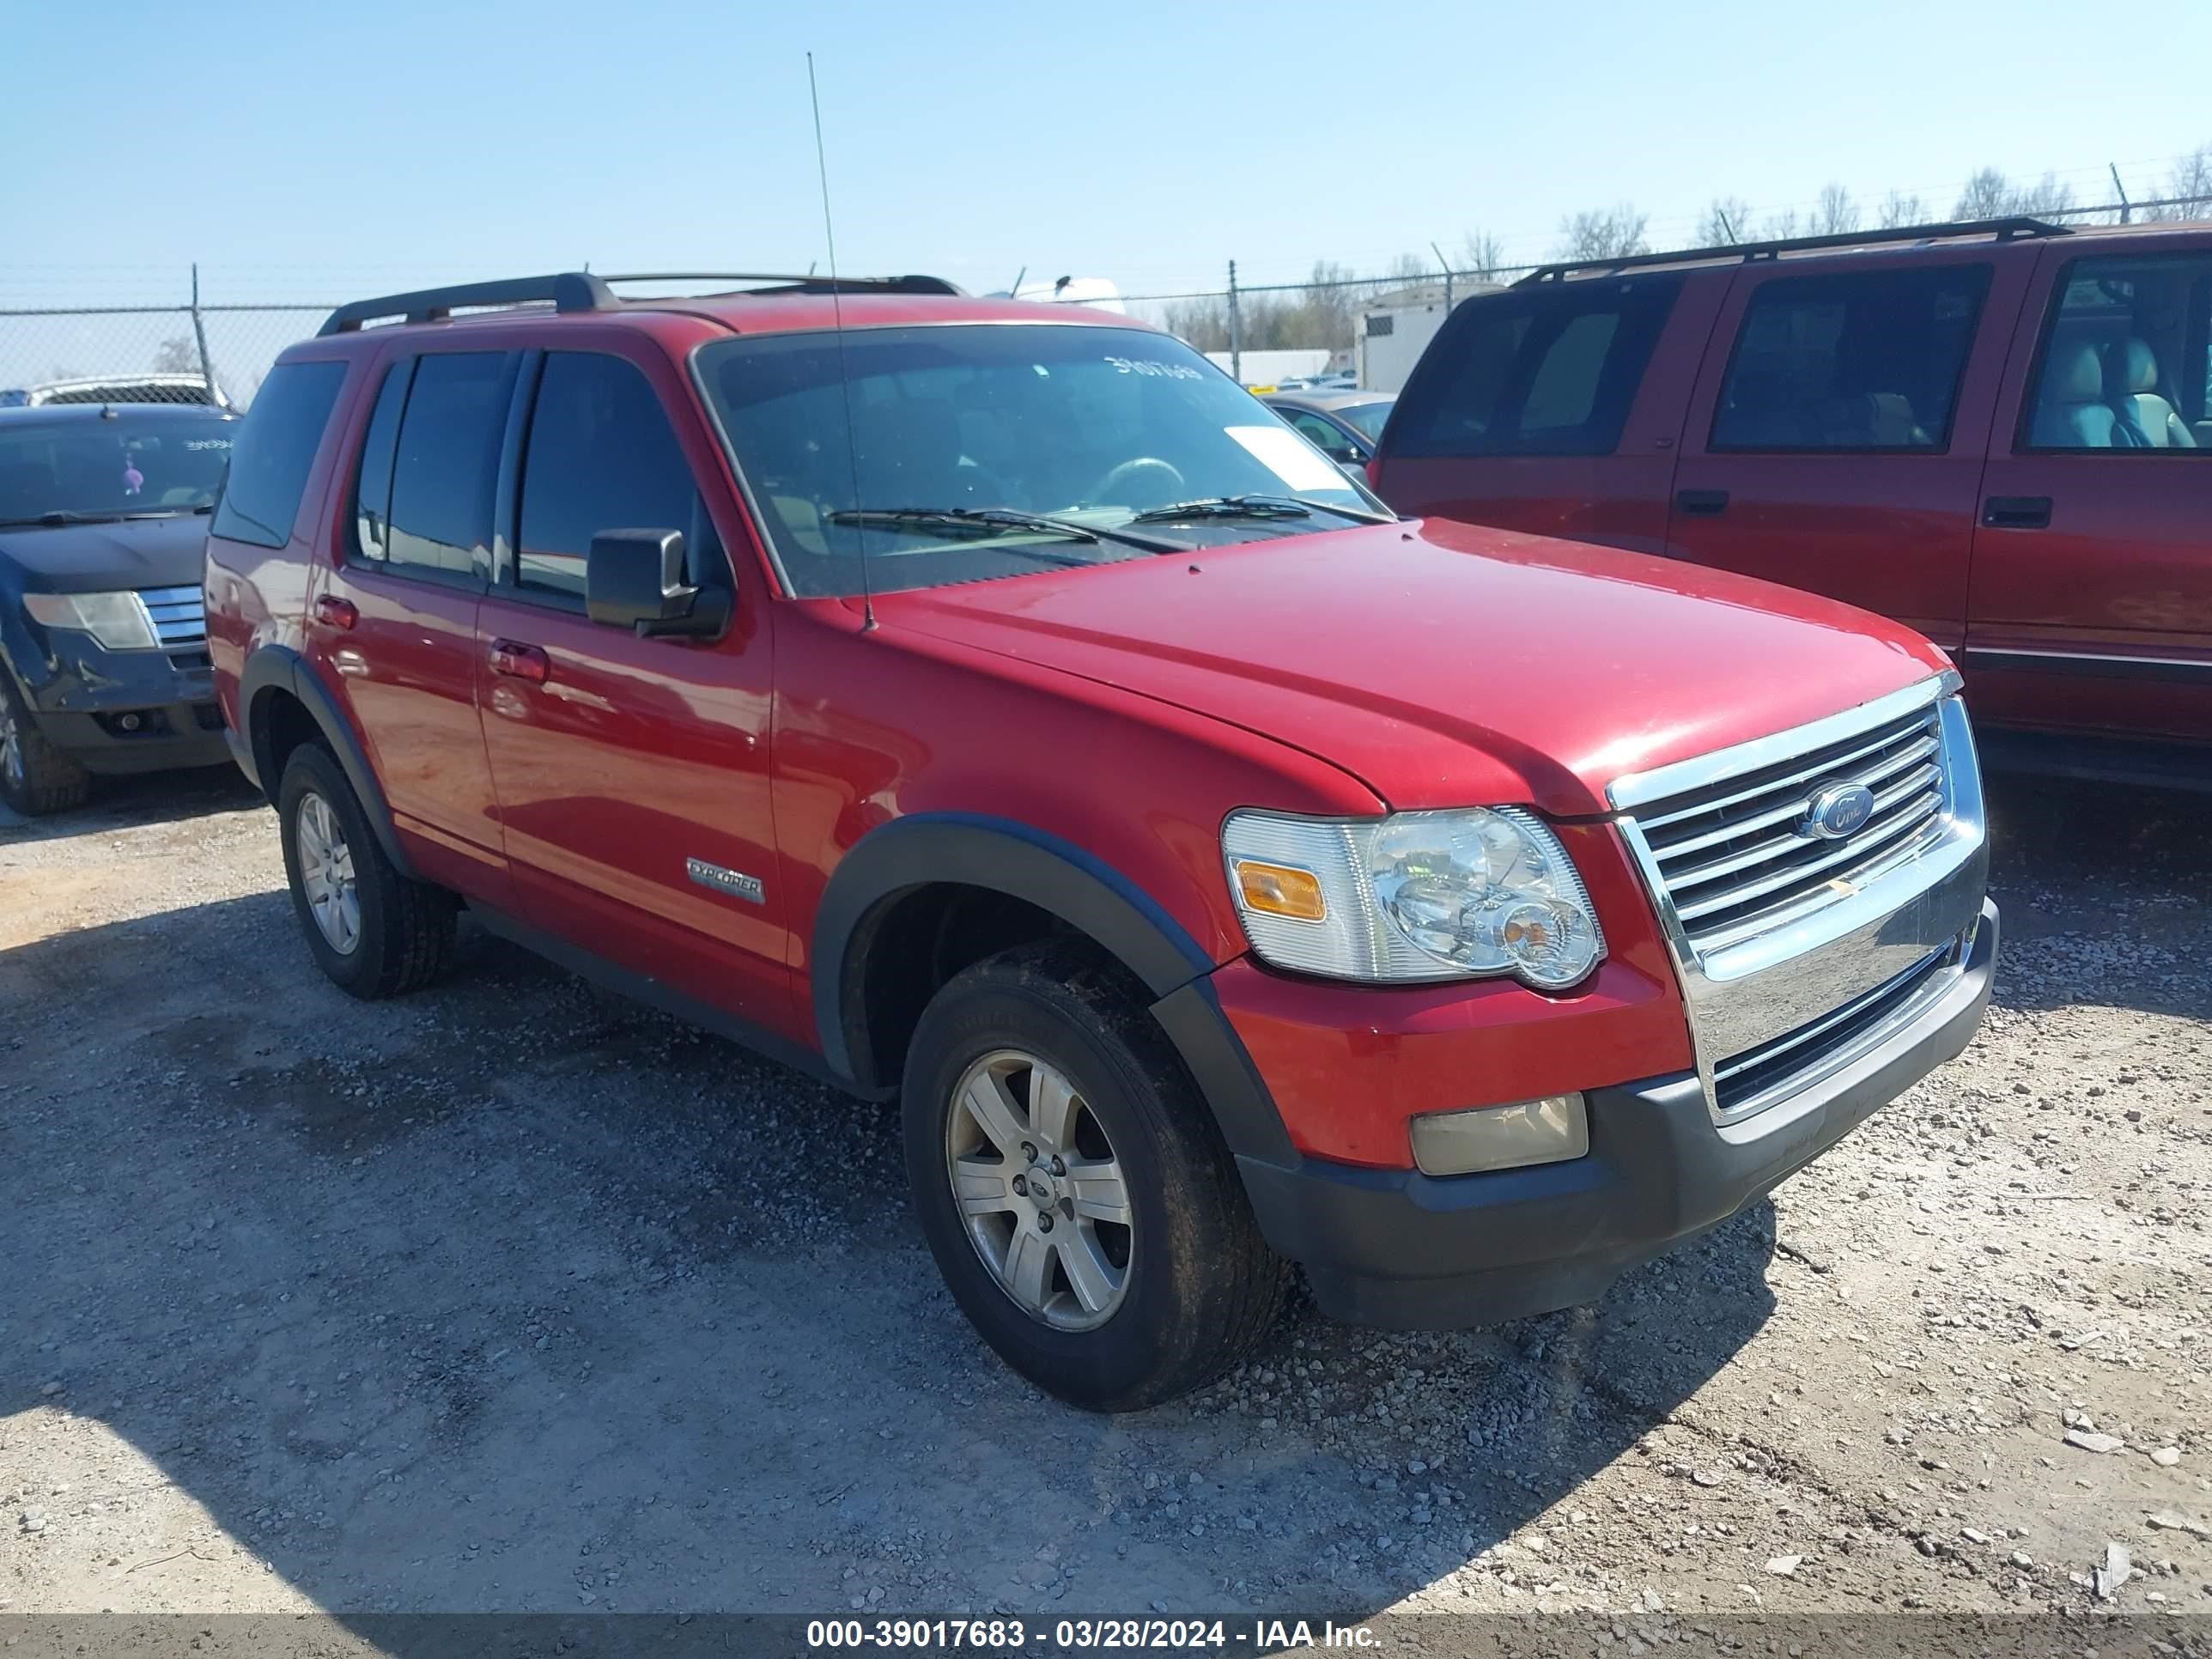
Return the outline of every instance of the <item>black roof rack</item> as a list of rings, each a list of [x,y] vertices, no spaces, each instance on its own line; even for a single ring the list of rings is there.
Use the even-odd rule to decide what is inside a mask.
[[[1747,262],[1774,258],[1784,253],[1985,235],[2004,241],[2023,237],[2070,234],[2070,228],[2032,217],[2014,216],[1832,234],[1656,253],[1644,253],[1553,264],[1542,266],[1518,280],[1515,286],[1564,280],[1571,273],[1595,271],[1607,273],[1638,267],[1735,258]]]
[[[825,276],[769,273],[706,272],[637,273],[604,276],[587,272],[565,272],[434,289],[362,300],[337,308],[319,331],[319,337],[360,330],[367,322],[395,318],[411,324],[447,320],[455,308],[514,306],[550,301],[559,312],[609,311],[631,302],[643,306],[664,304],[675,296],[657,296],[627,302],[608,286],[611,283],[705,281],[767,285],[744,290],[759,294],[880,293],[957,295],[963,290],[943,278],[918,275],[878,278]]]

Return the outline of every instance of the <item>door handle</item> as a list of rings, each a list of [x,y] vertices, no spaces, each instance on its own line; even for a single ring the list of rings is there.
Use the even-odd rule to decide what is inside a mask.
[[[541,685],[549,681],[551,667],[550,658],[542,647],[507,639],[495,639],[490,645],[489,661],[493,673]]]
[[[1729,502],[1729,493],[1724,489],[1686,489],[1677,491],[1674,500],[1676,509],[1686,515],[1715,516],[1724,511]]]
[[[2049,527],[2051,520],[2052,498],[2046,496],[1993,496],[1985,501],[1982,520],[1984,526],[2027,529]]]

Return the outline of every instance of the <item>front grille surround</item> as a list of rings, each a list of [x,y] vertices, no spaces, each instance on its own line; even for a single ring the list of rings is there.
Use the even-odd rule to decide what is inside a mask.
[[[1987,859],[1978,772],[1956,673],[1946,672],[1861,708],[1762,739],[1616,781],[1608,792],[1620,832],[1643,875],[1680,977],[1702,1084],[1716,1121],[1726,1126],[1758,1115],[1841,1066],[1916,1013],[1963,970],[1964,948],[1980,913]],[[1876,806],[1863,823],[1833,842],[1799,833],[1811,799],[1837,783],[1864,783]],[[1907,995],[1883,997],[1912,975]]]

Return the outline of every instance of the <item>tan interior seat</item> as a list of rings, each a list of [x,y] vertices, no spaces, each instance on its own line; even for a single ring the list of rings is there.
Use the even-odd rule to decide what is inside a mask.
[[[2125,443],[2118,435],[2120,418],[2105,399],[2105,367],[2096,344],[2085,339],[2054,343],[2040,391],[2032,428],[2033,441],[2039,447],[2110,449]]]
[[[2106,398],[2128,431],[2127,436],[2140,446],[2158,448],[2197,447],[2196,437],[2174,406],[2158,392],[2159,370],[2155,355],[2147,341],[2133,337],[2114,343],[2106,349],[2103,364]]]

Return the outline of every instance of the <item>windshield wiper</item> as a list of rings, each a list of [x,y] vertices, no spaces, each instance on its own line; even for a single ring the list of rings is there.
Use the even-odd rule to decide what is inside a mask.
[[[830,522],[845,526],[897,528],[908,526],[979,538],[1024,529],[1054,534],[1085,542],[1111,541],[1154,553],[1183,553],[1192,550],[1186,544],[1010,508],[906,507],[841,509],[828,514]]]
[[[0,520],[0,525],[7,527],[54,526],[78,524],[119,522],[125,515],[114,513],[88,513],[63,509],[56,509],[33,515]]]
[[[1202,498],[1149,509],[1135,514],[1131,522],[1146,523],[1206,518],[1285,519],[1309,516],[1316,511],[1366,523],[1395,523],[1395,520],[1368,512],[1301,496],[1243,493],[1237,495]]]

